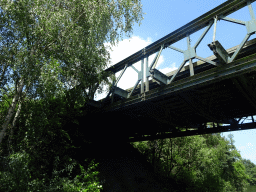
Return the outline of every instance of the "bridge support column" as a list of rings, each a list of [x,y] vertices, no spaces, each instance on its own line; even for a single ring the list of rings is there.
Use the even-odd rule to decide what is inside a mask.
[[[146,56],[146,71],[145,69],[146,73],[145,75],[146,77],[146,84],[145,82],[146,88],[146,92],[150,91],[149,90],[149,74],[148,67],[149,69],[148,62],[148,56]]]
[[[154,172],[153,166],[147,162],[146,158],[140,154],[138,150],[134,148],[131,144],[123,142],[111,142],[111,143],[107,142],[102,145],[98,145],[96,151],[100,156],[95,160],[99,163],[98,168],[99,174],[99,178],[103,187],[103,191],[106,192],[134,191],[161,192],[163,191],[162,186],[160,183],[159,179]]]
[[[141,63],[141,94],[145,93],[144,92],[144,58],[142,58]]]

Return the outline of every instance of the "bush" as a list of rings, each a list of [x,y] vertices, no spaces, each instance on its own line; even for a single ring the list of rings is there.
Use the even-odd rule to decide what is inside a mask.
[[[79,165],[82,173],[78,175],[74,178],[66,177],[60,177],[60,174],[65,171],[70,175],[73,170],[76,163],[70,159],[71,162],[62,170],[54,170],[53,175],[51,179],[49,184],[46,184],[46,174],[43,174],[43,179],[39,179],[31,176],[31,172],[32,168],[28,166],[29,164],[30,158],[28,154],[24,152],[15,153],[3,159],[2,164],[5,164],[5,167],[1,166],[0,169],[0,191],[7,191],[5,192],[13,191],[28,192],[45,191],[49,192],[50,191],[75,192],[98,192],[103,188],[99,184],[97,176],[98,172],[94,170],[98,164],[95,164],[94,161],[91,161],[87,170],[85,170],[83,166]]]

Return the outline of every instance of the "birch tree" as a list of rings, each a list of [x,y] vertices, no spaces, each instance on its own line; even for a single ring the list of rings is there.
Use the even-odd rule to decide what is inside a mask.
[[[56,97],[70,88],[69,84],[71,80],[75,82],[73,85],[79,85],[76,91],[85,98],[92,98],[92,92],[87,91],[89,87],[95,91],[95,85],[100,85],[104,79],[107,83],[107,75],[102,72],[109,64],[109,55],[108,48],[104,43],[108,42],[113,46],[126,35],[129,37],[132,33],[132,27],[135,21],[140,24],[142,18],[142,6],[139,0],[0,0],[0,89],[0,99],[4,94],[8,94],[8,87],[10,83],[16,86],[14,95],[9,107],[5,115],[5,119],[0,128],[0,143],[1,143],[7,128],[13,118],[17,120],[22,104],[20,95],[25,93],[29,98],[33,99],[45,97]]]

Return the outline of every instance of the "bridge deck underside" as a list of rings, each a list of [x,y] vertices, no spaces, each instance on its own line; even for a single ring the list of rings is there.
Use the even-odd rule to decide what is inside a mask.
[[[193,125],[201,124],[206,122],[227,123],[229,119],[242,117],[251,115],[255,115],[256,111],[255,104],[251,104],[254,100],[253,95],[255,93],[256,81],[256,72],[252,70],[252,72],[233,78],[210,84],[197,88],[165,96],[160,96],[149,101],[145,101],[133,106],[118,110],[119,114],[123,113],[135,118],[150,117],[159,120],[160,123],[173,125],[180,127],[193,127]],[[248,86],[252,95],[245,88],[241,86],[243,84],[242,80],[246,81]],[[238,89],[243,89],[243,91]]]
[[[115,126],[109,126],[108,131],[111,133],[118,133],[126,138],[147,135],[153,135],[166,132],[171,133],[176,133],[181,128],[195,128],[199,129],[201,125],[210,122],[229,124],[231,119],[254,115],[256,114],[256,103],[254,97],[256,90],[256,71],[251,71],[251,72],[229,79],[224,80],[203,86],[197,88],[156,98],[149,101],[145,101],[138,103],[135,107],[134,105],[111,112],[107,115]],[[188,135],[199,134],[194,132]],[[248,87],[242,87],[246,85]]]
[[[228,69],[229,71],[233,70],[232,75],[228,74],[224,74],[222,78],[218,78],[226,68],[216,67],[206,63],[195,67],[195,75],[189,78],[189,70],[182,71],[173,83],[174,87],[184,82],[189,82],[191,79],[200,77],[213,71],[216,75],[216,79],[207,79],[202,83],[184,88],[180,88],[176,90],[172,90],[169,85],[160,85],[155,82],[150,81],[150,91],[145,93],[144,101],[139,92],[139,88],[135,90],[133,96],[129,99],[123,99],[115,95],[113,104],[111,104],[111,99],[105,101],[105,106],[95,111],[101,116],[109,117],[111,124],[107,130],[111,133],[117,132],[126,137],[135,137],[138,135],[153,135],[160,132],[177,132],[177,128],[195,128],[199,129],[204,123],[211,122],[229,124],[232,119],[239,118],[247,116],[256,115],[256,74],[255,67],[245,70],[241,64],[249,60],[256,66],[256,57],[255,52],[256,48],[255,43],[242,51],[237,58],[237,63],[226,65],[234,65],[234,70]],[[242,59],[241,63],[239,59]]]

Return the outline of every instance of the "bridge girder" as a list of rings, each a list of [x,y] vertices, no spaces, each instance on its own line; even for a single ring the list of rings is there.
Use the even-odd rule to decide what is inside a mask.
[[[112,92],[103,100],[90,104],[96,107],[92,110],[94,114],[107,113],[113,113],[113,122],[120,116],[129,117],[137,119],[136,124],[142,123],[143,125],[132,128],[124,134],[127,138],[132,137],[129,141],[133,141],[140,139],[146,140],[155,138],[174,137],[239,130],[251,129],[255,125],[254,120],[250,123],[244,125],[238,124],[236,118],[239,118],[256,115],[256,95],[255,97],[256,77],[256,38],[247,42],[250,36],[256,33],[256,19],[251,4],[254,0],[229,0],[187,24],[116,64],[106,70],[114,73],[123,70],[117,81],[113,83]],[[218,20],[223,20],[246,26],[247,33],[243,40],[238,46],[225,50],[219,41],[215,41],[216,25]],[[178,70],[164,74],[155,68],[157,62],[163,49],[168,47],[184,54],[184,59]],[[208,45],[215,55],[207,58],[202,58],[196,54],[196,49],[213,24],[214,26],[213,42]],[[116,87],[126,68],[131,66],[138,74],[138,81],[134,87],[126,90]],[[251,21],[242,21],[226,17],[230,14],[244,7],[248,5]],[[194,46],[190,46],[190,35],[203,28],[205,29],[201,36],[197,41]],[[182,50],[171,45],[183,38],[187,38],[187,42],[188,46],[187,50]],[[148,66],[148,56],[158,52],[151,65]],[[131,65],[141,60],[141,72]],[[206,128],[206,122],[213,122],[216,127],[210,129]],[[151,131],[145,124],[151,121],[154,125]],[[200,60],[196,62],[191,61],[196,58]],[[144,68],[144,58],[146,58],[146,65]],[[146,83],[144,80],[144,71],[146,75]],[[220,126],[221,123],[230,125],[224,126]],[[189,62],[189,66],[184,66],[186,62]],[[150,75],[154,80],[148,80]],[[180,131],[185,127],[187,131]],[[160,137],[159,133],[164,133]],[[108,98],[111,94],[112,99]],[[188,130],[192,128],[195,130]]]

